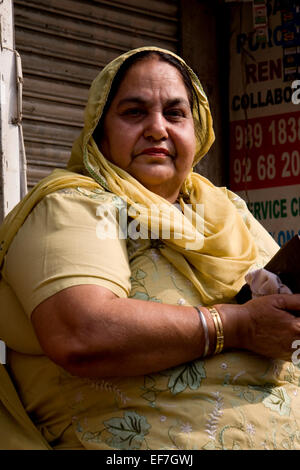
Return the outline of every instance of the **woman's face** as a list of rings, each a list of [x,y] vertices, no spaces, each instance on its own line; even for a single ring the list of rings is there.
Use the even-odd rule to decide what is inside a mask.
[[[177,69],[168,63],[160,60],[155,57],[151,57],[136,63],[126,73],[104,119],[103,136],[100,142],[100,149],[107,159],[130,174],[149,190],[160,195],[171,202],[175,201],[184,180],[192,166],[196,147],[194,125],[187,91],[180,73]]]

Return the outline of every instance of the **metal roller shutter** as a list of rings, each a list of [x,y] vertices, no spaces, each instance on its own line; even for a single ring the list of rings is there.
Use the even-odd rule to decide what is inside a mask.
[[[146,45],[156,45],[176,52],[178,48],[179,10],[179,0],[121,0],[117,1],[51,0],[14,0],[15,42],[22,59],[24,80],[23,97],[23,127],[28,169],[27,174],[29,188],[46,175],[55,167],[65,167],[70,154],[70,149],[82,126],[84,107],[91,82],[104,65],[113,58],[130,49]]]

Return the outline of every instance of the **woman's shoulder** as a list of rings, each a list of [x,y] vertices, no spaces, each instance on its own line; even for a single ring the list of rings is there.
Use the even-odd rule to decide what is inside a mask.
[[[94,208],[97,211],[99,207],[116,211],[125,205],[125,204],[121,198],[113,193],[106,190],[95,188],[90,188],[82,186],[77,186],[75,187],[67,187],[56,190],[44,196],[33,210],[33,211],[40,210],[47,208],[49,210],[56,208],[65,212],[76,210],[81,210]]]
[[[54,232],[59,228],[68,227],[97,227],[102,220],[109,218],[110,223],[118,219],[118,211],[122,205],[122,200],[114,194],[105,190],[80,186],[66,187],[57,189],[44,196],[33,208],[26,218],[21,228],[30,227],[39,227],[43,226],[47,227],[47,233]]]
[[[67,187],[61,188],[50,193],[45,195],[43,199],[62,198],[62,199],[66,198],[67,200],[71,195],[73,199],[78,199],[83,201],[87,199],[94,200],[101,202],[110,202],[114,200],[117,196],[110,192],[103,189],[91,188],[86,187],[82,186],[76,186],[74,187]]]

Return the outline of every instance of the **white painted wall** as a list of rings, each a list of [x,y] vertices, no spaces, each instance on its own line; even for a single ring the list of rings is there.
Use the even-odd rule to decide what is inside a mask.
[[[0,196],[0,218],[5,217],[10,210],[16,205],[26,192],[26,175],[25,160],[24,156],[20,150],[22,139],[20,139],[21,131],[20,127],[22,118],[21,111],[21,105],[22,81],[20,63],[18,55],[14,49],[13,5],[11,0],[0,0],[0,157],[1,173]]]

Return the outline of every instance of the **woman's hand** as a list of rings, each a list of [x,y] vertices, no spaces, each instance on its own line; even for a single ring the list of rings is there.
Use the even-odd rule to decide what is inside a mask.
[[[277,294],[260,297],[252,300],[242,305],[235,306],[227,304],[217,305],[216,307],[220,313],[224,324],[225,342],[225,346],[246,349],[270,358],[282,359],[290,361],[293,351],[292,344],[296,339],[300,340],[300,317],[295,316],[300,310],[300,295]]]

